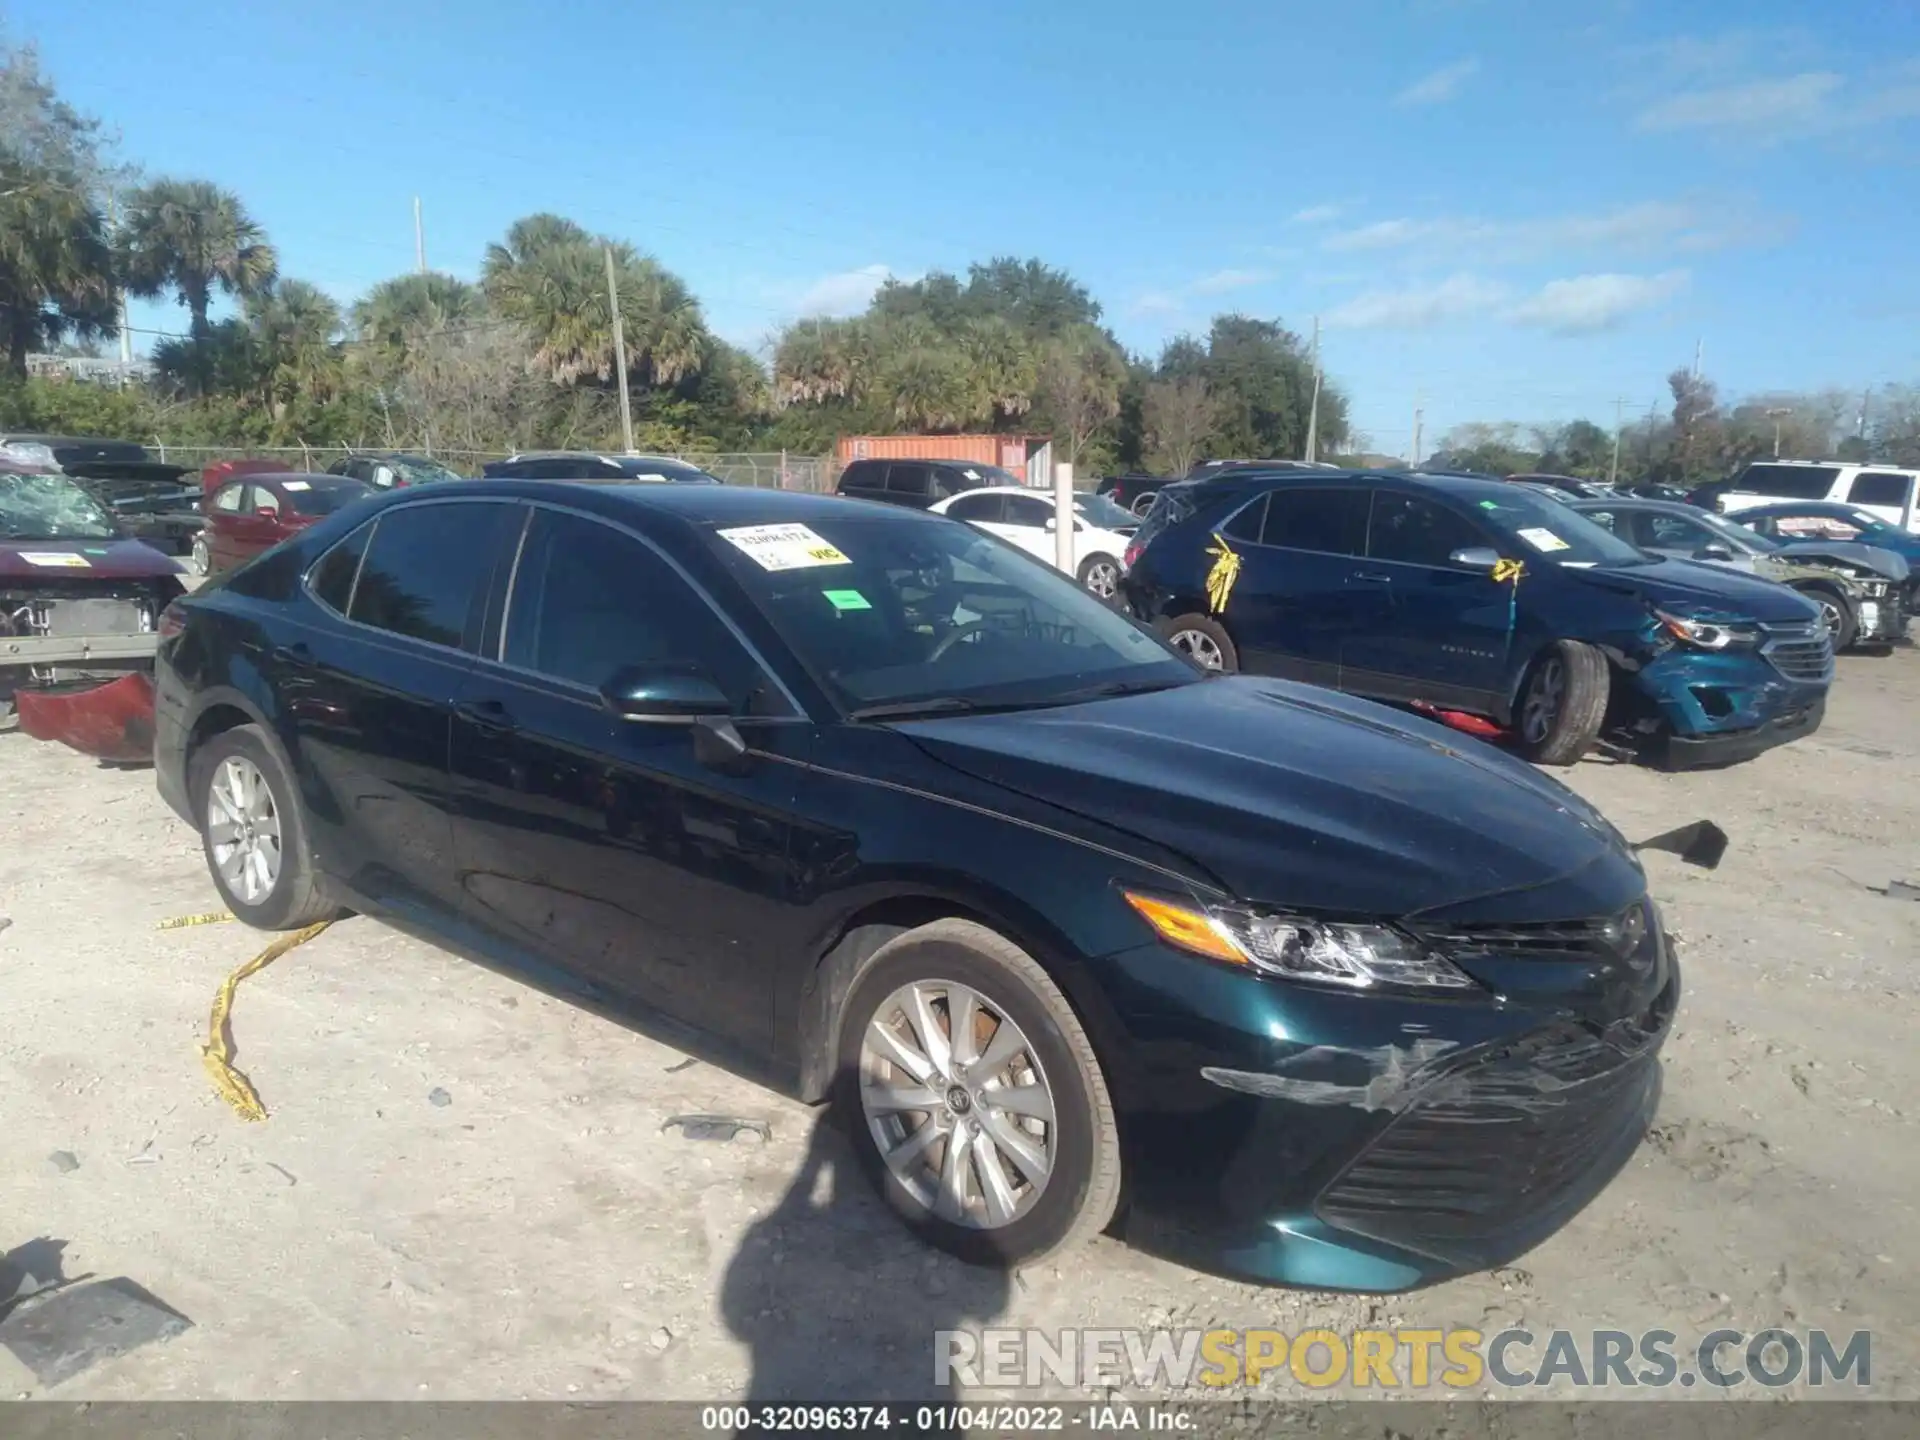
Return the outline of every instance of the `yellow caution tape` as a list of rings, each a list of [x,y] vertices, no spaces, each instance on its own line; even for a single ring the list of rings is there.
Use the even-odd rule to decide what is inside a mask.
[[[237,918],[230,912],[222,911],[185,915],[160,921],[156,928],[163,931],[229,922]]]
[[[1526,574],[1524,564],[1517,560],[1503,558],[1498,561],[1492,570],[1491,578],[1494,583],[1518,582]]]
[[[1205,583],[1211,610],[1216,615],[1223,613],[1240,570],[1242,558],[1230,548],[1223,536],[1215,535],[1216,546],[1208,547],[1206,553],[1216,559],[1208,574]]]
[[[203,1061],[216,1089],[245,1121],[265,1121],[268,1113],[249,1079],[231,1064],[234,1050],[230,1024],[230,1013],[237,985],[284,954],[320,934],[333,923],[330,919],[282,936],[229,975],[217,993],[212,1006],[208,1044],[202,1048]]]

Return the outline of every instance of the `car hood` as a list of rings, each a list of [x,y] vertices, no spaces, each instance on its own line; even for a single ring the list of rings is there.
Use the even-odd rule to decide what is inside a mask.
[[[1765,623],[1803,623],[1818,617],[1814,607],[1796,593],[1769,580],[1752,577],[1728,568],[1683,560],[1663,559],[1651,564],[1612,568],[1583,569],[1561,566],[1560,571],[1572,581],[1621,594],[1635,595],[1654,605],[1686,606]]]
[[[1644,890],[1644,877],[1622,838],[1587,802],[1510,756],[1424,720],[1317,688],[1249,677],[1228,677],[1157,692],[1054,709],[912,722],[897,727],[934,759],[968,775],[1034,797],[1188,857],[1241,900],[1328,914],[1379,917],[1471,910],[1479,900],[1533,890],[1529,901],[1496,907],[1508,918],[1568,918],[1611,912]]]
[[[1818,564],[1825,561],[1860,567],[1890,581],[1899,582],[1908,578],[1910,567],[1906,559],[1894,552],[1871,545],[1854,542],[1807,540],[1783,543],[1776,554],[1782,558],[1800,564]]]
[[[180,567],[174,560],[136,539],[65,539],[0,541],[0,578],[15,580],[27,577],[83,577],[111,579],[135,579],[179,575]]]

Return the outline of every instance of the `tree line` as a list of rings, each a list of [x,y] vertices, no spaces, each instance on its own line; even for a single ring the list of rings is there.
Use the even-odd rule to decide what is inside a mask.
[[[637,446],[654,451],[826,450],[844,433],[986,431],[1054,438],[1056,454],[1088,472],[1120,467],[1182,469],[1206,455],[1296,456],[1304,443],[1315,387],[1312,360],[1298,335],[1277,321],[1222,315],[1204,337],[1177,339],[1156,357],[1130,356],[1102,320],[1102,307],[1073,276],[1037,260],[998,256],[967,271],[883,284],[862,316],[794,321],[769,340],[770,364],[715,335],[684,281],[630,243],[549,213],[525,216],[487,249],[477,282],[434,272],[394,276],[346,305],[282,269],[278,250],[239,196],[203,178],[143,179],[118,162],[98,122],[62,101],[30,46],[0,51],[0,425],[161,438],[173,445],[356,445],[467,451],[617,446],[620,435],[611,263]],[[152,381],[124,390],[28,379],[30,353],[93,353],[117,335],[119,294],[178,301],[188,329],[151,347]],[[1320,385],[1318,435],[1324,453],[1347,439],[1348,399],[1335,384]]]

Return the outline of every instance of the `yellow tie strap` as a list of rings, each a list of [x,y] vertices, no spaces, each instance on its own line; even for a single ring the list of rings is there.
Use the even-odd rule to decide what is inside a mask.
[[[210,1020],[209,1041],[202,1049],[203,1062],[218,1092],[244,1120],[258,1122],[269,1116],[254,1086],[245,1075],[233,1066],[234,1045],[230,1025],[230,1013],[237,985],[288,952],[320,934],[333,923],[329,919],[280,937],[228,976],[214,998]]]

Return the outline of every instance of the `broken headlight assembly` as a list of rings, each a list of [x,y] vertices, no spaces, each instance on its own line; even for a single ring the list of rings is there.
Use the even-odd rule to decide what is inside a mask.
[[[1379,923],[1333,921],[1226,906],[1203,906],[1123,889],[1124,898],[1162,940],[1184,951],[1274,977],[1352,990],[1449,991],[1476,988],[1476,982],[1443,957],[1400,930]]]
[[[1760,639],[1758,626],[1748,622],[1708,620],[1694,618],[1656,609],[1652,612],[1660,628],[1668,635],[1694,648],[1715,652],[1754,645]]]

